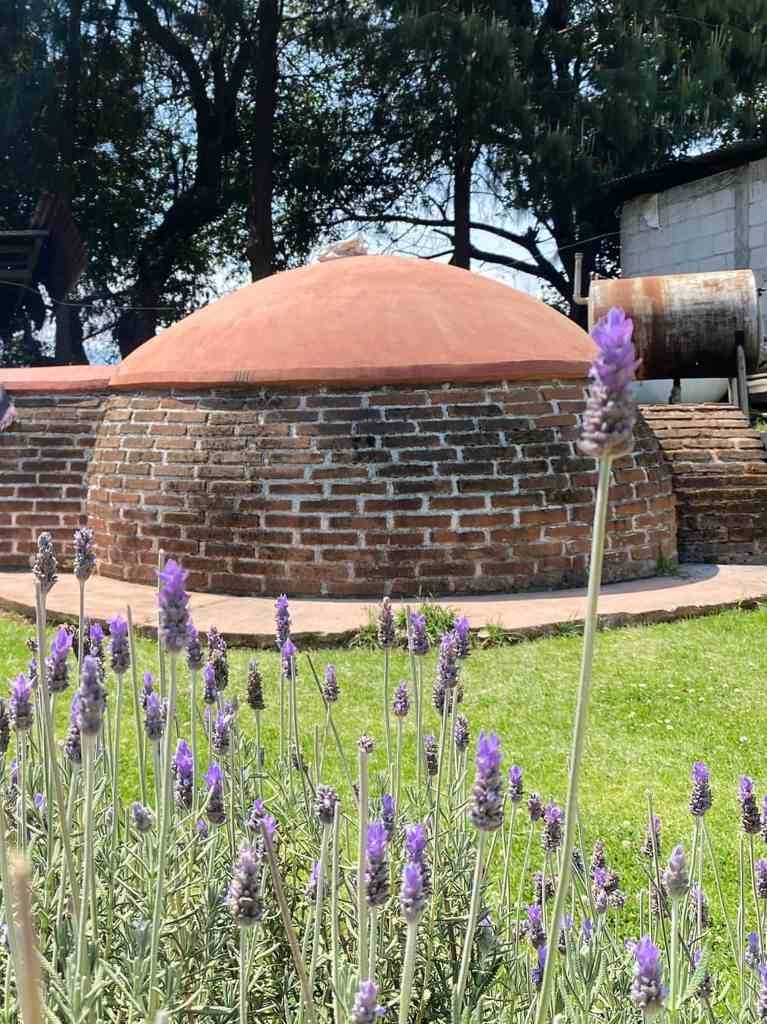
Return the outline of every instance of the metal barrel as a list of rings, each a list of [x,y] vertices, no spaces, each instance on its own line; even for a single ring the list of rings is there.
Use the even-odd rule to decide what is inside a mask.
[[[622,307],[634,322],[634,341],[642,364],[637,374],[640,379],[731,377],[736,371],[736,346],[743,343],[748,370],[754,370],[759,362],[762,331],[757,282],[752,270],[729,271],[617,279],[595,279],[591,281],[588,304],[590,329],[612,306]]]

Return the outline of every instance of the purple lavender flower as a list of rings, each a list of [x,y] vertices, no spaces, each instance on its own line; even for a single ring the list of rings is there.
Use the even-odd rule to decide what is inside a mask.
[[[664,886],[672,900],[680,898],[686,895],[689,888],[689,878],[685,852],[683,847],[679,845],[674,848],[669,859],[668,866],[662,876]]]
[[[12,790],[18,789],[19,781],[18,761],[15,759],[10,763],[9,776],[9,785]]]
[[[464,751],[468,748],[470,740],[470,733],[468,719],[462,714],[458,714],[455,718],[453,736],[456,749],[460,752]]]
[[[93,531],[89,528],[84,527],[74,530],[74,574],[81,584],[85,584],[95,571],[96,561],[94,547]]]
[[[547,947],[545,944],[537,948],[537,963],[531,970],[531,982],[536,991],[540,991],[542,983],[547,954]]]
[[[757,932],[752,932],[747,936],[746,947],[744,954],[744,961],[748,967],[755,970],[761,964],[761,956],[759,936]]]
[[[186,651],[187,661],[187,666],[190,672],[197,672],[201,670],[204,662],[204,656],[202,647],[199,637],[199,632],[190,621],[188,626]]]
[[[216,716],[213,727],[212,738],[212,749],[217,756],[222,756],[229,752],[231,744],[231,729],[233,721],[233,716],[219,711]]]
[[[601,840],[597,840],[595,843],[592,854],[590,866],[590,871],[592,878],[598,868],[606,868],[606,863],[604,845]]]
[[[262,861],[259,853],[250,846],[242,846],[238,858],[233,870],[233,875],[227,894],[227,905],[234,922],[241,927],[251,927],[260,921],[263,913],[263,905],[260,893],[260,885]]]
[[[105,635],[102,625],[98,622],[93,622],[88,625],[87,640],[84,649],[84,654],[89,655],[97,659],[100,664],[104,661],[104,643]]]
[[[545,808],[543,817],[544,821],[544,826],[541,839],[543,848],[546,853],[553,853],[559,848],[562,842],[562,827],[564,819],[564,813],[562,809],[552,801]]]
[[[335,814],[335,808],[339,801],[338,794],[334,788],[326,785],[317,785],[315,801],[315,812],[320,823],[326,826],[332,825]]]
[[[211,763],[204,777],[208,792],[206,811],[208,819],[213,825],[221,825],[225,823],[226,817],[223,795],[223,774],[220,767],[217,763]]]
[[[100,732],[106,707],[106,692],[101,681],[101,672],[99,663],[97,659],[89,655],[83,659],[77,708],[77,724],[81,734],[85,736],[95,736]]]
[[[372,909],[382,906],[389,897],[389,874],[387,856],[388,833],[383,821],[375,821],[369,824],[367,831],[365,876],[365,887],[368,906]]]
[[[140,834],[146,834],[152,830],[154,823],[154,816],[151,810],[136,800],[131,806],[131,815],[134,826]]]
[[[216,703],[218,691],[216,680],[215,668],[211,662],[207,662],[203,669],[203,699],[206,704],[211,705]]]
[[[581,941],[586,945],[590,944],[593,936],[593,924],[590,918],[584,918],[581,925]]]
[[[287,596],[283,594],[276,599],[275,606],[276,640],[278,648],[282,648],[289,638],[291,621],[289,613],[289,604]]]
[[[416,656],[423,656],[427,654],[429,650],[429,642],[426,624],[426,615],[415,612],[410,614],[409,623],[409,649],[412,654]]]
[[[208,661],[214,668],[217,692],[221,693],[227,688],[229,679],[228,646],[225,639],[215,626],[211,626],[208,632]]]
[[[544,815],[544,809],[542,801],[538,793],[532,792],[528,798],[527,805],[529,815],[531,823],[534,823],[542,819]]]
[[[556,890],[555,879],[550,876],[545,877],[542,871],[536,871],[533,877],[533,885],[534,901],[537,905],[542,906],[545,900],[547,901],[553,898]]]
[[[75,691],[71,704],[69,727],[63,745],[64,754],[74,766],[79,766],[82,761],[82,750],[81,737],[78,722],[79,691]]]
[[[405,860],[417,864],[421,870],[424,898],[428,898],[431,893],[431,871],[426,855],[428,840],[427,831],[423,824],[419,823],[405,827]]]
[[[427,897],[424,884],[423,871],[419,863],[415,861],[407,861],[403,867],[402,878],[400,890],[400,906],[405,921],[410,924],[418,921],[426,905]]]
[[[696,817],[703,817],[712,805],[712,794],[710,786],[710,777],[708,767],[702,762],[696,762],[692,769],[692,790],[689,805],[690,813]]]
[[[358,738],[357,745],[358,750],[369,755],[374,750],[374,742],[372,738],[365,733]]]
[[[41,793],[38,792],[33,795],[33,803],[44,824],[47,822],[47,802],[45,796]]]
[[[190,617],[188,608],[189,597],[185,589],[187,574],[180,564],[173,559],[168,559],[163,569],[159,572],[160,586],[158,597],[159,609],[159,629],[161,638],[165,648],[172,656],[184,650],[189,638]]]
[[[259,712],[265,710],[265,704],[263,692],[263,681],[262,676],[255,659],[251,659],[249,663],[247,682],[247,700],[248,704],[254,712]]]
[[[32,571],[43,596],[47,594],[57,581],[57,561],[55,557],[52,538],[50,532],[41,532],[37,539],[37,549],[32,561]]]
[[[746,834],[757,835],[761,829],[761,820],[754,792],[753,782],[748,776],[742,775],[739,781],[738,797],[741,807],[741,822],[743,830]]]
[[[520,802],[523,797],[523,771],[521,767],[517,765],[512,765],[508,773],[508,796],[511,803],[515,804]]]
[[[24,674],[20,674],[11,684],[11,692],[8,704],[10,726],[18,732],[24,732],[29,730],[32,726],[34,718],[34,706],[32,700],[32,688]]]
[[[154,678],[151,672],[144,672],[143,679],[142,688],[139,694],[139,702],[143,710],[146,710],[147,700],[154,690]]]
[[[323,697],[327,704],[335,703],[339,698],[340,693],[335,666],[330,664],[326,666],[324,674]]]
[[[439,685],[444,689],[449,690],[456,686],[458,679],[458,639],[455,633],[451,631],[445,634],[441,639],[439,649],[437,665],[437,676]]]
[[[640,852],[647,857],[659,856],[661,847],[661,820],[657,815],[653,815],[652,822],[652,829],[648,823],[644,844],[640,847]]]
[[[501,761],[500,739],[494,734],[486,734],[483,730],[479,736],[475,759],[476,772],[470,816],[473,825],[480,831],[494,831],[501,827],[503,820],[503,798],[502,793],[503,781],[500,769]]]
[[[152,692],[147,696],[145,707],[145,718],[144,722],[146,737],[151,742],[158,742],[162,739],[166,723],[167,711],[165,703],[161,701],[159,697],[156,693]]]
[[[763,899],[767,899],[767,860],[763,859],[758,859],[754,866],[757,879],[757,895]]]
[[[8,749],[10,741],[10,721],[7,706],[5,700],[0,700],[0,756],[5,755]]]
[[[128,622],[120,616],[116,616],[109,622],[111,666],[116,675],[123,675],[130,668],[130,653],[128,635]]]
[[[379,608],[377,623],[377,633],[380,646],[384,648],[389,648],[394,644],[395,636],[394,620],[390,597],[384,597]]]
[[[632,341],[633,323],[621,309],[613,308],[592,328],[592,335],[598,347],[598,353],[589,373],[591,384],[582,423],[579,447],[584,454],[598,458],[605,456],[617,457],[631,451],[633,430],[637,415],[636,404],[630,389],[638,362]]]
[[[174,791],[175,799],[178,806],[187,810],[191,809],[193,801],[193,786],[194,766],[191,748],[185,739],[179,739],[171,764],[171,769],[175,778]]]
[[[465,658],[470,655],[471,647],[470,625],[467,617],[456,617],[453,624],[453,631],[455,635],[457,648],[457,653],[459,658]]]
[[[639,940],[634,949],[635,964],[633,980],[630,993],[631,1000],[638,1009],[642,1011],[645,1020],[655,1016],[662,1008],[667,991],[662,982],[662,968],[659,949],[653,943],[649,937],[645,936]]]
[[[701,949],[696,949],[693,955],[693,967],[696,974],[702,970],[702,974],[695,990],[695,994],[698,999],[704,1002],[710,1000],[714,993],[714,980],[703,962],[703,953]]]
[[[385,1012],[384,1008],[377,1003],[378,987],[373,981],[362,981],[355,997],[351,1015],[351,1024],[374,1024],[375,1020],[383,1016]]]
[[[283,645],[281,649],[282,669],[283,674],[287,677],[293,675],[294,679],[296,675],[296,658],[298,651],[295,645],[289,637]]]
[[[394,835],[396,823],[396,810],[394,798],[391,794],[383,793],[381,800],[381,809],[382,807],[381,819],[387,832],[387,841],[391,841]]]
[[[392,706],[393,713],[396,717],[404,719],[408,715],[410,708],[410,702],[407,685],[404,681],[399,683],[394,692]]]
[[[426,772],[429,777],[436,777],[438,773],[438,747],[436,737],[430,733],[423,736],[423,743]]]
[[[546,945],[546,935],[544,925],[543,915],[541,906],[537,904],[530,904],[527,909],[527,920],[526,931],[528,939],[533,948],[538,949]]]
[[[47,680],[49,692],[54,693],[62,692],[67,689],[69,682],[68,657],[72,647],[72,635],[63,625],[55,635],[51,643],[51,653],[47,661]]]
[[[267,815],[267,811],[264,802],[261,798],[256,798],[252,806],[247,819],[245,821],[246,828],[254,832],[260,836],[261,832],[261,822]]]
[[[202,841],[208,839],[209,835],[208,824],[201,818],[197,820],[195,827],[198,838]]]
[[[757,996],[757,1015],[760,1021],[767,1021],[767,966],[760,966],[759,970],[760,980],[760,985]]]

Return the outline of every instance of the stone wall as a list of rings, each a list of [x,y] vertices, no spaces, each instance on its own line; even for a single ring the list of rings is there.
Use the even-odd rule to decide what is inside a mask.
[[[65,553],[70,551],[73,531],[77,526],[85,524],[86,475],[107,394],[78,393],[44,396],[14,392],[14,401],[20,418],[9,431],[0,433],[0,567],[27,566],[39,531],[48,530],[54,537],[65,565]]]
[[[224,393],[115,394],[107,401],[90,471],[88,515],[96,531],[104,575],[151,582],[160,546],[181,556],[190,572],[194,589],[239,593],[377,595],[387,587],[401,595],[503,591],[566,586],[585,582],[594,494],[594,463],[576,454],[574,444],[584,388],[581,384],[543,382],[509,385]],[[659,558],[672,560],[676,554],[674,503],[669,470],[650,431],[640,427],[636,454],[616,463],[605,579],[652,576]]]
[[[723,405],[644,406],[643,414],[659,441],[671,465],[677,502],[679,558],[686,562],[767,564],[767,453],[762,435],[753,430],[738,408]]]

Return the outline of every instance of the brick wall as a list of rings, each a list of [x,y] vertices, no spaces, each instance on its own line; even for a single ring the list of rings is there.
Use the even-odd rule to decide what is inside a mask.
[[[193,588],[234,593],[379,595],[387,585],[398,595],[504,591],[567,586],[585,582],[595,482],[594,462],[575,454],[574,443],[584,387],[578,382],[352,390],[113,394],[106,402],[89,475],[88,515],[95,530],[104,575],[151,582],[160,546],[183,557]],[[652,434],[641,424],[635,454],[615,464],[606,580],[653,575],[659,557],[676,557],[675,517],[669,470]]]
[[[65,565],[75,527],[85,523],[86,474],[106,395],[80,394],[64,394],[45,396],[14,393],[14,401],[20,417],[9,431],[0,433],[0,567],[28,566],[38,532],[48,530],[53,534]]]
[[[767,455],[762,436],[753,430],[738,408],[722,405],[646,406],[642,412],[658,439],[671,464],[677,501],[679,557],[681,561],[691,562],[767,564]]]

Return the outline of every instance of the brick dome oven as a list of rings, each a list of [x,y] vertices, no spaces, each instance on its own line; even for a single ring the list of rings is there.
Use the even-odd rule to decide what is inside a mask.
[[[595,464],[574,450],[592,344],[588,335],[561,314],[513,288],[444,264],[382,256],[364,256],[316,264],[242,287],[162,332],[121,363],[77,415],[84,482],[70,483],[70,522],[40,524],[69,534],[72,523],[86,519],[95,528],[101,574],[133,581],[153,582],[160,547],[182,556],[193,589],[227,593],[317,595],[422,595],[556,588],[585,582],[595,482]],[[658,561],[676,556],[676,530],[670,470],[652,433],[640,422],[635,452],[615,464],[605,579],[630,579],[654,574]],[[60,409],[79,410],[85,398],[71,381],[69,388],[46,397],[48,429],[56,431]],[[39,407],[16,389],[21,421],[7,436],[38,437],[39,452],[54,450],[28,415]],[[32,543],[32,529],[2,559],[8,565]]]

